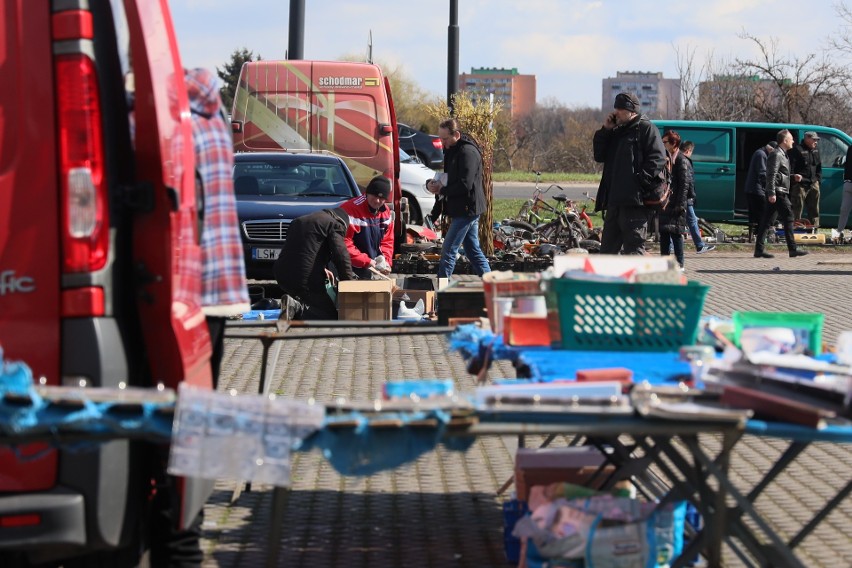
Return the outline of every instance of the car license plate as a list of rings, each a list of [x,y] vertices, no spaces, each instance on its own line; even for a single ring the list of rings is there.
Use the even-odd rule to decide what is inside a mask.
[[[252,258],[256,260],[265,260],[274,261],[279,255],[282,249],[274,248],[252,248]]]

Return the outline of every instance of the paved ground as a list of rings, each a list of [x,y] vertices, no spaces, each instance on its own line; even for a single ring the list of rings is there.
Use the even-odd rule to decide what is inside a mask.
[[[366,477],[341,477],[319,454],[294,454],[292,489],[288,496],[279,567],[477,567],[504,566],[501,503],[505,499],[494,494],[512,472],[514,440],[506,437],[482,437],[465,454],[438,449],[401,468]],[[687,277],[711,285],[704,313],[728,317],[735,310],[819,311],[825,313],[824,341],[831,346],[840,331],[852,328],[848,306],[852,290],[852,254],[816,254],[792,260],[781,253],[772,260],[753,259],[750,253],[719,250],[702,255],[687,252]],[[287,397],[327,401],[339,396],[360,400],[372,400],[386,379],[452,377],[461,391],[471,391],[474,384],[458,354],[448,353],[444,337],[413,336],[383,339],[306,340],[284,344],[272,389]],[[232,502],[233,483],[219,482],[206,510],[204,567],[253,567],[265,564],[272,491],[268,486],[255,487]],[[852,464],[852,446],[813,444],[757,502],[758,508],[776,529],[791,538],[791,521],[806,521],[847,476]],[[852,499],[847,499],[796,550],[807,567],[852,567],[852,543],[847,533],[852,519]],[[227,340],[222,387],[256,392],[260,366],[260,343],[250,340]],[[780,444],[747,436],[736,448],[731,465],[734,483],[749,487],[782,450]],[[499,361],[490,376],[514,376],[513,368]],[[725,566],[740,566],[744,563],[725,548]],[[719,441],[707,436],[701,442],[713,447]]]

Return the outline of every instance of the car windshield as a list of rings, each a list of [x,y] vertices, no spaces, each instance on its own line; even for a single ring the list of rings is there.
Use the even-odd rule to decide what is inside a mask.
[[[403,150],[400,147],[399,151],[400,155],[400,162],[405,163],[419,163],[419,161],[415,158],[408,154]]]
[[[237,198],[250,199],[260,197],[282,200],[304,197],[320,197],[324,196],[351,197],[358,194],[349,182],[345,171],[339,163],[300,162],[291,160],[267,159],[237,160],[234,167],[234,185]]]

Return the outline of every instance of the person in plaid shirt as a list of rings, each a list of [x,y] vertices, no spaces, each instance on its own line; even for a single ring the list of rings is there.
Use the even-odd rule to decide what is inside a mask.
[[[202,261],[202,306],[209,327],[213,349],[211,360],[214,388],[218,381],[219,369],[223,351],[225,322],[228,316],[238,315],[250,309],[241,240],[233,187],[233,144],[231,134],[223,115],[218,80],[212,73],[204,69],[185,70],[185,79],[191,113],[193,140],[196,163],[196,181],[202,183],[204,199],[203,224],[201,239]]]

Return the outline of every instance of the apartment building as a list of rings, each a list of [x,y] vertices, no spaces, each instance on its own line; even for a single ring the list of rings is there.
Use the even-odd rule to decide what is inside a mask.
[[[642,113],[653,119],[675,119],[679,118],[681,107],[680,79],[665,79],[662,72],[650,72],[618,71],[615,77],[604,78],[602,82],[602,110],[607,111],[611,110],[616,95],[621,92],[629,92],[635,94],[641,103]]]
[[[536,76],[520,74],[517,68],[472,68],[470,73],[462,73],[459,77],[459,90],[471,93],[487,101],[493,93],[494,100],[502,101],[503,109],[511,113],[512,118],[520,117],[532,111],[536,102]]]

